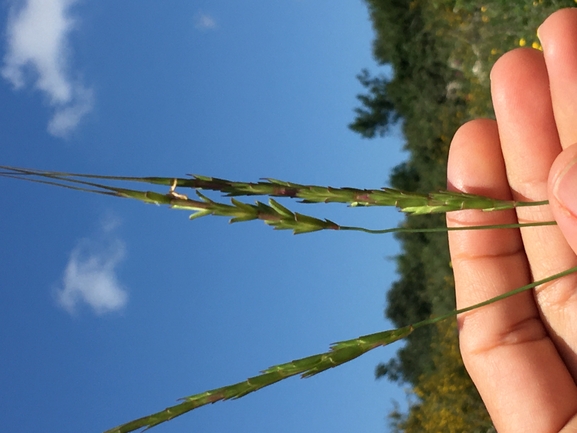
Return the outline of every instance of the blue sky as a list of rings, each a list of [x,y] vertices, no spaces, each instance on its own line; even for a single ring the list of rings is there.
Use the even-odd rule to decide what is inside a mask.
[[[253,222],[232,225],[217,217],[189,221],[186,212],[0,178],[3,194],[0,241],[0,410],[3,428],[12,432],[98,432],[174,404],[178,398],[246,379],[266,367],[327,350],[330,343],[390,328],[383,316],[386,290],[395,278],[392,256],[399,251],[393,237],[346,233],[315,233],[296,236]],[[372,30],[363,1],[281,0],[276,2],[216,0],[209,1],[9,0],[1,5],[0,164],[52,170],[139,176],[183,176],[189,172],[250,182],[267,176],[302,183],[363,187],[385,187],[391,169],[404,159],[400,134],[372,141],[362,140],[346,128],[354,117],[355,95],[363,90],[355,78],[362,68],[380,71],[371,56]],[[378,349],[346,365],[306,380],[293,378],[238,400],[213,404],[155,428],[156,432],[386,432],[386,414],[393,409],[393,400],[404,402],[404,391],[385,381],[374,381],[374,366],[392,356],[395,347]],[[294,209],[345,224],[381,228],[396,226],[401,216],[394,210],[345,208],[338,205],[290,205]]]

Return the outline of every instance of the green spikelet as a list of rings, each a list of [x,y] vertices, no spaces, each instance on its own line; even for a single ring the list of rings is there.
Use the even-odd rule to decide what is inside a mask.
[[[412,325],[399,329],[381,332],[333,344],[328,352],[307,357],[271,367],[265,370],[259,375],[238,383],[183,398],[183,402],[165,409],[159,412],[138,419],[106,431],[105,433],[128,433],[143,428],[148,429],[199,407],[222,400],[237,399],[287,378],[300,374],[304,378],[309,377],[352,360],[372,349],[390,344],[409,335],[413,330]]]
[[[472,194],[444,191],[425,194],[403,191],[391,188],[373,189],[360,189],[347,187],[337,188],[312,185],[306,185],[269,178],[256,182],[236,182],[225,179],[196,175],[189,178],[149,177],[132,177],[89,175],[24,169],[5,166],[0,166],[0,176],[36,181],[34,177],[51,179],[51,185],[56,180],[97,187],[106,190],[122,189],[85,181],[89,179],[129,182],[140,182],[149,184],[170,186],[173,194],[176,187],[193,189],[218,191],[229,197],[252,196],[286,197],[299,199],[303,203],[346,203],[353,207],[364,206],[395,206],[404,212],[416,214],[442,213],[465,209],[502,210],[522,206],[546,205],[548,201],[532,202],[524,202],[494,199]]]

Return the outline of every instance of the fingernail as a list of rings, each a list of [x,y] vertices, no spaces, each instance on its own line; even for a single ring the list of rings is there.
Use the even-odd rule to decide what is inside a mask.
[[[553,193],[562,206],[566,208],[573,216],[577,217],[577,159],[574,159],[567,165],[557,178],[554,185]]]

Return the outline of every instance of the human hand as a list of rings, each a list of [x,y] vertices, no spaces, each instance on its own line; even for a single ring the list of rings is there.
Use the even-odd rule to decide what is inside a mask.
[[[447,214],[448,227],[557,220],[558,226],[449,232],[449,240],[456,287],[457,308],[464,308],[573,267],[577,265],[577,98],[577,9],[564,9],[551,15],[538,30],[544,52],[531,49],[518,49],[505,54],[494,66],[491,73],[491,90],[497,120],[480,119],[467,123],[458,130],[451,145],[448,167],[449,189],[506,199],[536,201],[549,199],[551,205],[496,212],[461,211]],[[499,432],[577,432],[577,274],[572,274],[536,288],[459,316],[460,342],[464,363],[478,389]]]

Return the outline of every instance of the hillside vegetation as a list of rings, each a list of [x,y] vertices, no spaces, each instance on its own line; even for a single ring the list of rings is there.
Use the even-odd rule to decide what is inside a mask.
[[[446,160],[451,139],[457,128],[467,120],[478,117],[494,117],[490,98],[489,73],[494,62],[506,51],[522,46],[541,49],[535,30],[549,14],[560,8],[575,6],[576,1],[525,1],[498,0],[476,3],[460,0],[365,0],[374,28],[373,54],[378,63],[392,66],[394,73],[392,77],[363,70],[358,77],[366,92],[358,96],[360,103],[350,128],[369,139],[386,135],[391,125],[401,122],[409,159],[394,169],[390,177],[390,185],[400,189],[427,192],[446,188]],[[455,322],[442,322],[439,326],[423,328],[412,334],[393,360],[376,366],[376,376],[408,385],[410,406],[407,414],[396,411],[389,414],[392,432],[494,432],[490,419],[478,394],[464,369],[459,353]],[[401,244],[401,254],[396,257],[398,280],[388,289],[385,316],[399,327],[454,309],[454,288],[446,234],[400,234],[396,237]],[[443,216],[406,217],[403,224],[412,227],[431,227],[445,224]]]

